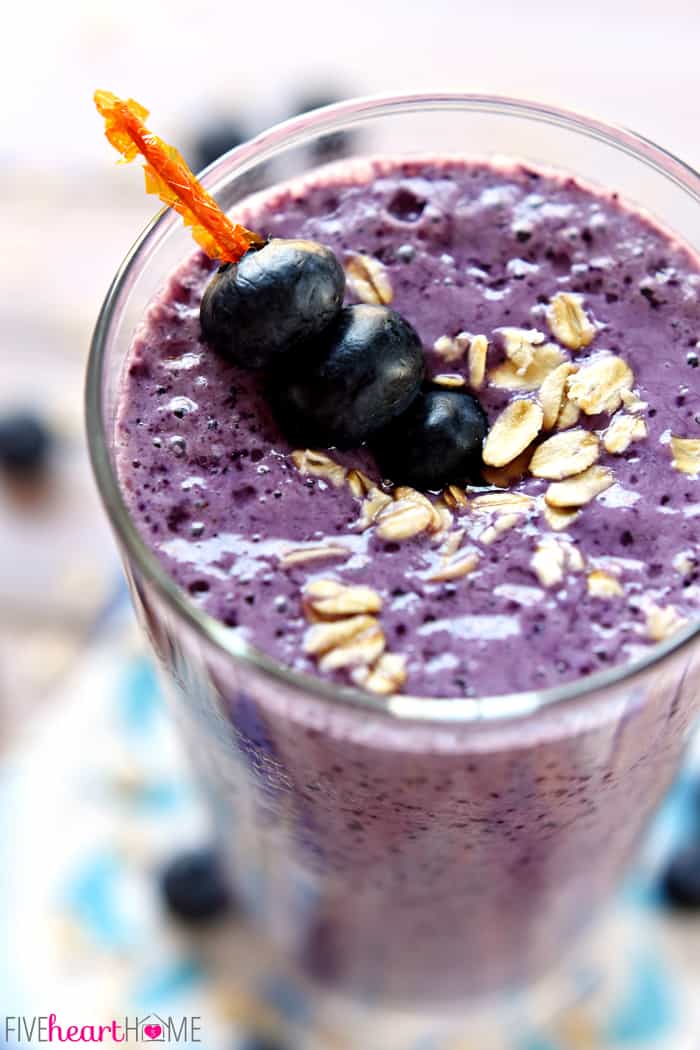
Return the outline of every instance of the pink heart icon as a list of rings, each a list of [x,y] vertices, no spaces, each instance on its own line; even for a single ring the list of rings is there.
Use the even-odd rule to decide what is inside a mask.
[[[162,1031],[162,1026],[159,1024],[148,1024],[144,1026],[143,1031],[146,1036],[150,1039],[156,1039],[161,1035]]]

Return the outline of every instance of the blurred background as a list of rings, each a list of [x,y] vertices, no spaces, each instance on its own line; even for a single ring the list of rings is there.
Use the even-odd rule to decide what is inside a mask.
[[[197,169],[230,146],[297,112],[351,95],[441,89],[496,93],[548,101],[627,125],[700,167],[700,7],[697,0],[590,0],[577,6],[549,0],[492,0],[487,5],[466,0],[356,0],[349,6],[322,0],[244,4],[185,0],[64,0],[60,3],[13,4],[4,17],[0,120],[0,310],[0,426],[18,410],[35,416],[42,430],[28,469],[0,471],[0,789],[5,783],[4,838],[27,846],[32,819],[48,833],[46,807],[23,786],[35,769],[62,782],[66,770],[50,745],[56,734],[69,732],[93,753],[95,768],[109,768],[120,800],[143,789],[138,769],[105,739],[105,722],[92,724],[93,708],[123,670],[126,695],[148,708],[157,693],[132,631],[113,545],[89,476],[82,429],[82,386],[91,328],[115,269],[157,204],[144,194],[141,171],[117,166],[90,98],[96,86],[136,98],[152,111],[151,126],[176,146]],[[103,966],[108,983],[117,980],[100,944],[86,939],[62,914],[59,951],[52,933],[32,928],[51,958],[34,978],[55,985],[62,951],[88,969]],[[56,871],[84,854],[85,838],[99,839],[113,814],[106,795],[103,809],[87,818],[76,811],[74,838],[52,842]],[[11,969],[16,997],[30,967],[13,960],[0,965],[0,1015],[5,1010]],[[694,1033],[664,1030],[640,1045],[695,1047],[685,1036],[700,1037],[700,1019]],[[684,968],[699,960],[700,929],[679,935]],[[50,865],[36,878],[36,891],[50,908],[58,878]],[[565,1045],[598,1047],[603,1039],[584,1026]],[[5,904],[13,895],[13,864],[7,863],[0,874]],[[95,788],[82,784],[60,804],[69,808]],[[127,809],[119,829],[131,835],[137,822]],[[179,767],[166,746],[165,779]],[[156,807],[159,838],[167,843],[164,819]],[[53,809],[54,819],[63,823],[68,810]],[[146,898],[135,911],[148,911]]]

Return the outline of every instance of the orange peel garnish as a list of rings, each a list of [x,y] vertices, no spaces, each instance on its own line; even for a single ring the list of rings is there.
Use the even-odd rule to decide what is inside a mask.
[[[140,154],[146,159],[144,165],[146,192],[159,196],[162,202],[179,213],[191,231],[194,239],[207,255],[222,262],[237,263],[250,247],[260,247],[266,242],[257,234],[230,220],[213,199],[202,187],[179,152],[151,132],[144,124],[149,112],[133,99],[123,100],[109,92],[99,90],[94,93],[95,105],[105,121],[105,136],[127,163]]]

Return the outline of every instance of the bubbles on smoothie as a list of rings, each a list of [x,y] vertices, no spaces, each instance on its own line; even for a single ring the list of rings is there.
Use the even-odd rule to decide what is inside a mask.
[[[202,356],[201,353],[190,351],[185,351],[181,356],[169,358],[163,361],[163,368],[169,371],[177,371],[190,370],[195,368],[200,364]]]
[[[178,418],[182,418],[198,409],[198,404],[192,399],[183,395],[179,395],[172,398],[165,409],[170,412]]]
[[[521,258],[517,257],[509,260],[506,266],[507,275],[516,280],[521,280],[530,275],[538,273],[540,269],[538,264],[529,262]]]
[[[517,241],[522,244],[526,244],[531,240],[533,233],[533,227],[531,223],[523,221],[520,221],[513,224],[511,228],[511,231]]]
[[[399,188],[387,204],[386,209],[391,217],[401,222],[411,223],[416,222],[420,219],[426,206],[426,201],[416,196],[414,192],[407,188]]]
[[[181,458],[186,453],[186,441],[181,435],[173,435],[168,440],[168,447],[174,456]]]
[[[558,275],[562,275],[566,274],[571,270],[572,260],[568,252],[551,248],[544,251],[544,256],[553,272]],[[586,287],[590,282],[584,281],[583,285],[586,290],[591,290]]]
[[[240,504],[244,504],[249,502],[256,498],[258,494],[256,487],[251,483],[247,483],[231,490],[231,496],[235,503]]]
[[[176,504],[169,509],[166,518],[166,523],[169,531],[177,533],[182,525],[189,520],[190,514],[187,508],[184,504]]]
[[[397,260],[404,263],[408,263],[412,262],[416,255],[416,248],[411,244],[407,243],[399,246],[396,250],[395,255]]]
[[[191,582],[188,586],[188,592],[195,597],[208,593],[210,586],[206,580],[198,579]]]

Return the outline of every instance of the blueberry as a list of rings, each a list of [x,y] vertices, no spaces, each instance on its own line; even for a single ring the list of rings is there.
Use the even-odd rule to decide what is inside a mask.
[[[44,423],[31,412],[16,412],[0,419],[0,463],[5,470],[16,476],[32,476],[38,474],[45,465],[51,442],[51,437]]]
[[[232,903],[230,892],[222,871],[218,857],[213,850],[204,848],[182,853],[169,862],[161,877],[162,892],[169,911],[180,919],[191,922],[204,921],[220,916],[228,910]]]
[[[307,344],[315,340],[336,316],[342,304],[345,286],[345,272],[330,248],[311,241],[272,239],[261,249],[248,251],[237,264],[226,264],[219,269],[205,290],[200,309],[200,319],[203,338],[214,348],[243,368],[260,369],[272,366],[301,343]]]
[[[234,120],[227,118],[222,118],[201,128],[195,139],[192,150],[192,167],[194,171],[199,171],[208,166],[225,153],[244,142],[248,137],[241,126]]]
[[[685,910],[700,910],[700,841],[696,844],[683,848],[672,857],[662,878],[662,885],[669,903],[678,908]]]
[[[477,400],[465,391],[434,389],[424,390],[404,414],[381,433],[373,444],[373,450],[384,475],[393,481],[410,485],[421,490],[437,490],[450,483],[462,483],[466,480],[478,481],[480,477],[481,451],[488,427],[486,414]]]
[[[244,1041],[236,1047],[236,1050],[287,1050],[286,1045],[272,1036],[259,1034],[250,1034],[244,1038]]]
[[[423,378],[424,362],[419,336],[408,322],[394,311],[379,305],[355,305],[345,307],[320,339],[311,356],[298,368],[292,363],[285,372],[275,377],[270,397],[280,423],[290,436],[304,443],[348,447],[359,445],[405,410],[417,395]]]

